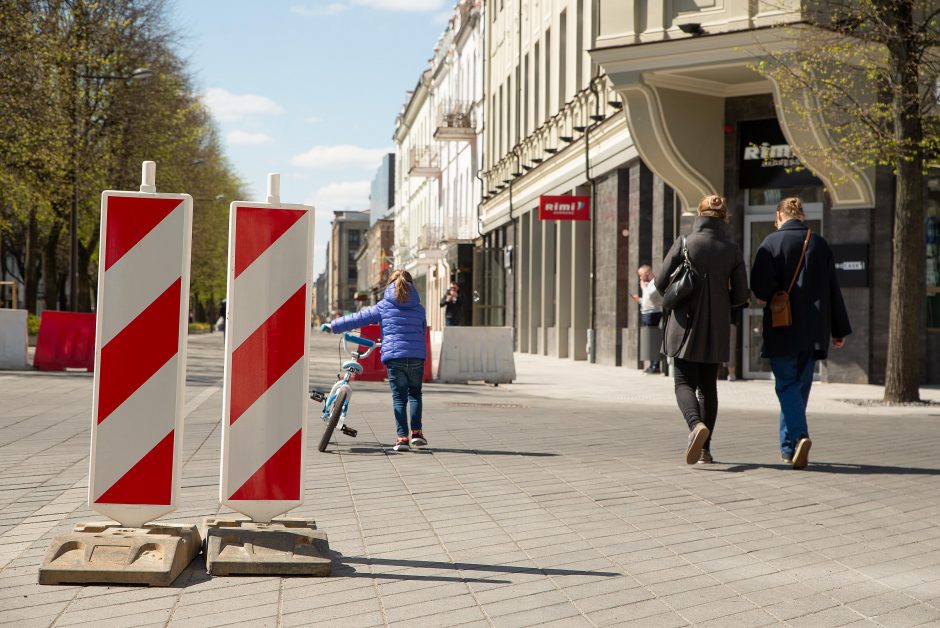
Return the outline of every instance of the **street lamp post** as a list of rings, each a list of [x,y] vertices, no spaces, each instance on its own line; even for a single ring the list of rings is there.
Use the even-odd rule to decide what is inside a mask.
[[[69,285],[69,309],[74,312],[78,310],[78,240],[77,227],[78,204],[79,150],[78,146],[80,137],[78,108],[79,86],[79,79],[110,80],[121,80],[125,81],[146,79],[152,76],[152,71],[144,66],[133,70],[129,75],[98,75],[76,74],[74,99],[72,195],[69,226],[70,236]]]

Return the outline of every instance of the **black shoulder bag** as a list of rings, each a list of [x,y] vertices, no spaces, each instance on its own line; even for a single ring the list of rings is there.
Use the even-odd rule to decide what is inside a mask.
[[[682,261],[670,277],[669,283],[663,296],[663,307],[672,310],[678,309],[685,303],[694,291],[697,275],[691,262],[688,253],[686,237],[682,235]]]

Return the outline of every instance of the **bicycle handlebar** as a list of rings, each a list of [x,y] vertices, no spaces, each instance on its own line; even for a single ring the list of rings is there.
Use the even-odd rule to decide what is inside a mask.
[[[381,341],[373,341],[347,332],[343,334],[341,341],[343,348],[350,356],[356,356],[357,352],[353,351],[350,351],[346,345],[351,342],[360,346],[361,347],[368,347],[364,352],[358,353],[358,360],[368,356],[377,348],[381,347]]]

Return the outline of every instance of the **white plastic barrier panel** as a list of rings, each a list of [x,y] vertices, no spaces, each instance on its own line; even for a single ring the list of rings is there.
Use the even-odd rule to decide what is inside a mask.
[[[178,497],[188,315],[192,206],[192,198],[185,194],[155,194],[155,162],[145,162],[141,192],[104,191],[102,195],[90,472],[89,504],[92,509],[128,527],[138,527],[176,509]]]
[[[312,206],[280,204],[277,175],[270,175],[268,203],[231,203],[228,284],[220,502],[258,522],[266,522],[302,503],[308,398],[308,367],[314,214]]]
[[[27,318],[28,314],[27,310],[9,309],[0,309],[0,369],[27,369],[28,342],[27,327]]]
[[[438,379],[445,383],[464,383],[482,380],[491,383],[510,383],[516,378],[513,351],[512,327],[466,327],[450,326],[444,328],[441,342],[440,357],[438,364]]]

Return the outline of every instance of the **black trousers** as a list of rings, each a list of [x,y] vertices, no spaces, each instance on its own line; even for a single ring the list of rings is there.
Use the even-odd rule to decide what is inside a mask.
[[[711,437],[714,433],[718,407],[717,386],[717,375],[720,364],[714,363],[704,363],[692,362],[677,358],[674,362],[675,374],[674,380],[675,394],[678,406],[690,430],[699,422],[703,423],[711,433],[704,445],[704,449],[710,449]]]

